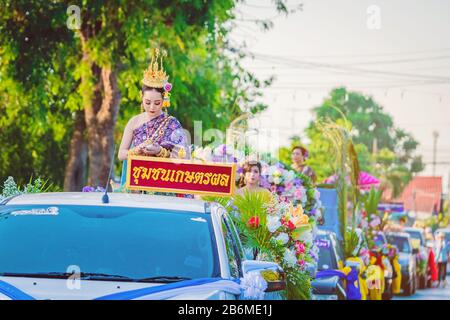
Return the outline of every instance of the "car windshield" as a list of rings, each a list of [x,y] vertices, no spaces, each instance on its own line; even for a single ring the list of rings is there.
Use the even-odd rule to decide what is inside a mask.
[[[12,274],[55,273],[63,273],[75,265],[83,273],[114,275],[139,280],[152,277],[195,278],[213,277],[219,274],[215,242],[209,215],[199,213],[139,208],[100,206],[10,206],[0,208],[0,275]]]
[[[332,243],[330,239],[328,237],[324,236],[317,236],[315,242],[319,249],[318,271],[319,270],[336,269],[338,268],[336,258],[332,247]]]
[[[417,241],[420,246],[424,246],[424,240],[420,231],[410,230],[405,231],[411,236],[412,240],[413,240]]]
[[[391,236],[390,235],[388,242],[397,247],[400,252],[407,253],[411,253],[411,248],[407,237]]]

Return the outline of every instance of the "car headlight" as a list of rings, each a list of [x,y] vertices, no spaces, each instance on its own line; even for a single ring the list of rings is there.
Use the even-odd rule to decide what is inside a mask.
[[[314,294],[311,296],[312,300],[338,300],[338,296],[336,295],[314,295]]]

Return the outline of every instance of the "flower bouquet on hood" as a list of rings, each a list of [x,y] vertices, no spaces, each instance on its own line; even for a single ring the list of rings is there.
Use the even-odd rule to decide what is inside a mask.
[[[315,217],[315,218],[320,217],[323,207],[320,198],[320,193],[314,185],[311,179],[307,176],[290,169],[289,167],[278,161],[275,165],[263,165],[262,172],[262,186],[268,189],[273,193],[286,198],[293,203],[302,207],[307,215]]]
[[[233,216],[236,223],[243,236],[244,247],[256,248],[258,254],[256,259],[274,261],[280,264],[286,274],[287,283],[286,298],[291,299],[310,299],[310,277],[307,271],[307,264],[317,264],[317,248],[313,242],[315,227],[315,222],[313,218],[306,215],[301,206],[295,206],[284,197],[276,194],[270,194],[259,192],[244,192],[244,194],[235,196],[233,202],[236,212]]]

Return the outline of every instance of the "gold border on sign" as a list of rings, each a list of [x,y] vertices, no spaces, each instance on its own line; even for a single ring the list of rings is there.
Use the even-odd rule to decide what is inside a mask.
[[[220,164],[218,163],[195,160],[190,160],[171,158],[163,158],[144,156],[129,156],[127,160],[127,169],[126,184],[126,188],[130,190],[146,191],[169,192],[184,194],[195,194],[204,195],[219,196],[223,197],[227,196],[231,196],[234,194],[236,169],[237,163],[224,163]],[[148,187],[139,187],[130,185],[131,169],[131,160],[151,161],[168,163],[181,164],[191,164],[212,166],[223,167],[227,167],[231,168],[230,192],[226,193],[220,193],[209,191],[189,191],[181,189],[166,188]]]

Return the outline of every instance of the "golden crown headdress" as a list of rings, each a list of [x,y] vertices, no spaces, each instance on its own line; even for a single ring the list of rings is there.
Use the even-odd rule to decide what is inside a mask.
[[[163,57],[167,56],[167,54],[164,50],[161,54],[160,49],[156,48],[151,55],[151,61],[148,67],[144,72],[144,76],[142,81],[144,85],[151,87],[158,88],[163,88],[168,81],[168,76],[164,70],[163,65]]]
[[[172,84],[167,81],[169,77],[166,73],[163,67],[163,57],[167,56],[166,50],[161,52],[157,47],[156,49],[152,51],[150,64],[144,72],[142,83],[146,86],[156,88],[164,88],[164,92],[163,107],[165,108],[170,107],[170,92],[172,88]]]

